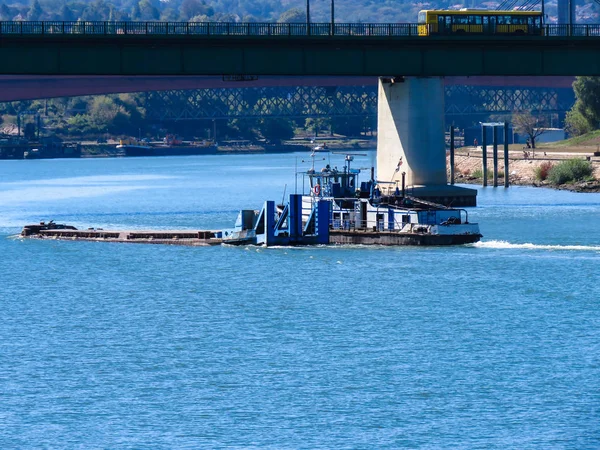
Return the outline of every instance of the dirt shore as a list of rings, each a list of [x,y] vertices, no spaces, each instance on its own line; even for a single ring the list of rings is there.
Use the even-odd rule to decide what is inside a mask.
[[[545,187],[583,192],[600,192],[600,157],[594,156],[592,152],[568,151],[549,151],[542,148],[534,152],[528,149],[526,154],[524,150],[511,148],[509,152],[509,181],[511,185],[517,185]],[[596,181],[582,182],[567,185],[553,186],[546,182],[540,182],[536,180],[535,171],[542,163],[547,162],[555,164],[570,158],[588,159],[592,164]],[[462,147],[455,152],[455,183],[483,184],[481,177],[476,177],[477,173],[481,174],[482,166],[482,154],[481,147]],[[499,185],[503,185],[505,169],[503,151],[499,147],[498,156]],[[493,166],[492,149],[488,147],[487,156],[487,163],[488,173],[492,174]],[[448,176],[450,176],[450,160],[448,154],[447,159]],[[488,182],[491,186],[491,176]]]

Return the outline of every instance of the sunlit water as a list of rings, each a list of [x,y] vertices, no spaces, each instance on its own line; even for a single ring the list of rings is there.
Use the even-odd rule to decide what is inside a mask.
[[[172,246],[24,240],[15,237],[24,224],[52,219],[80,227],[217,229],[232,226],[239,208],[259,208],[265,199],[280,200],[295,189],[294,166],[305,167],[302,154],[181,157],[164,158],[4,161],[0,163],[0,307],[0,448],[520,448],[600,448],[600,195],[518,187],[479,190],[479,206],[469,210],[469,219],[480,223],[484,239],[473,246],[441,248],[396,247],[284,248],[225,247],[193,248]],[[371,167],[375,153],[357,159],[355,167]]]

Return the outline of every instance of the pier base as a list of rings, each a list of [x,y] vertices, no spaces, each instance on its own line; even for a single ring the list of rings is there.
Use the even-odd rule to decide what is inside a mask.
[[[378,135],[377,158],[377,180],[383,189],[406,188],[407,193],[416,197],[442,204],[456,206],[475,206],[477,191],[447,184],[446,158],[444,123],[444,87],[442,78],[397,77],[395,78],[380,78],[378,88]],[[404,173],[406,186],[400,184]]]

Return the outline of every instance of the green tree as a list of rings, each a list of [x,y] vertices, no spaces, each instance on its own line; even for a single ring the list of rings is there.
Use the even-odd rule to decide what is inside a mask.
[[[38,0],[33,0],[31,7],[28,12],[27,15],[27,20],[35,21],[40,20],[41,16],[45,13],[44,12]]]
[[[93,98],[91,105],[89,107],[89,111],[90,123],[102,130],[108,128],[112,123],[119,112],[121,112],[121,107],[116,104],[114,100],[107,96],[98,96]]]
[[[571,110],[567,112],[565,120],[565,130],[569,135],[574,136],[579,136],[587,133],[593,130],[593,128],[589,122],[576,108],[572,108]]]
[[[138,3],[135,3],[132,9],[131,16],[132,20],[137,21],[141,20],[142,15],[140,7]]]
[[[59,11],[60,20],[63,21],[73,21],[77,20],[77,18],[73,12],[67,4],[63,4]]]
[[[239,136],[246,139],[253,139],[257,136],[254,128],[257,124],[255,119],[248,119],[236,118],[231,121],[231,127],[236,130]]]
[[[320,117],[315,118],[307,118],[305,121],[305,129],[309,130],[315,137],[319,136],[319,132],[330,129],[331,127],[331,119]]]
[[[260,133],[266,138],[272,141],[278,142],[278,141],[290,139],[294,136],[294,130],[291,121],[287,119],[275,118],[265,118],[260,121],[259,128]]]
[[[175,9],[171,8],[166,8],[166,9],[162,11],[160,17],[160,21],[172,22],[180,20],[179,19],[179,15],[177,11]]]
[[[160,19],[160,14],[157,8],[148,0],[142,0],[139,2],[139,6],[141,14],[141,19],[145,21],[152,21]]]
[[[207,14],[208,7],[199,0],[183,0],[180,7],[180,13],[183,20],[187,21],[193,17]]]
[[[108,20],[110,13],[110,6],[103,0],[96,0],[85,8],[81,15],[81,20],[92,21],[99,21]]]
[[[515,112],[512,118],[513,126],[517,133],[528,136],[532,148],[535,149],[535,142],[537,138],[546,131],[546,126],[547,122],[544,116],[535,115],[530,111],[525,111],[521,112]]]
[[[277,20],[278,23],[306,23],[306,12],[298,8],[293,8],[282,13]]]
[[[576,102],[572,110],[578,111],[584,119],[588,121],[589,125],[594,129],[600,128],[600,77],[581,76],[576,78],[575,82],[573,84],[574,91],[576,98]]]
[[[4,3],[3,2],[0,6],[0,19],[3,20],[11,20],[13,16],[9,7]]]
[[[195,22],[193,23],[204,22],[208,22],[212,21],[209,19],[211,18],[206,15],[198,15],[191,18],[190,18],[189,22]]]

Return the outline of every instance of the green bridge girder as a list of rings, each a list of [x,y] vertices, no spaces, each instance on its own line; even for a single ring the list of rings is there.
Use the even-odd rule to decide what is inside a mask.
[[[293,34],[289,24],[221,24],[210,34],[210,24],[197,24],[84,22],[81,28],[74,28],[75,23],[55,22],[2,22],[0,26],[0,74],[95,75],[333,75],[370,76],[401,75],[407,76],[494,75],[600,75],[600,25],[555,28],[546,24],[543,35],[458,35],[418,36],[416,24],[369,24],[360,24],[359,32],[352,32],[351,24],[337,24],[333,34],[329,24],[311,24],[311,34],[305,29]],[[190,25],[202,25],[198,32],[190,33]]]

